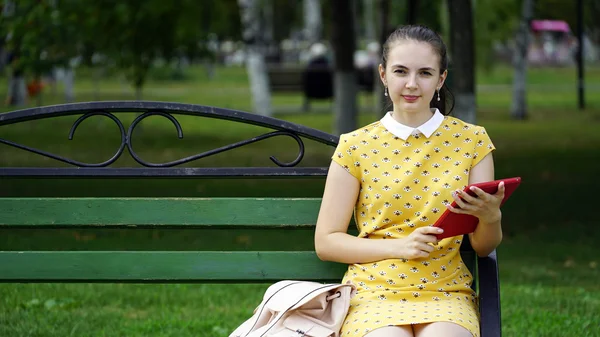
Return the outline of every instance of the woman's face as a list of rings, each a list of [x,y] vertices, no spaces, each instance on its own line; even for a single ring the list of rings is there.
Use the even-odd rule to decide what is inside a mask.
[[[447,71],[440,75],[440,61],[439,56],[435,51],[428,43],[409,40],[403,40],[396,43],[389,51],[386,68],[379,66],[380,76],[384,85],[388,87],[388,93],[394,105],[394,111],[417,112],[422,112],[429,111],[429,104],[437,89],[441,87],[447,75]]]

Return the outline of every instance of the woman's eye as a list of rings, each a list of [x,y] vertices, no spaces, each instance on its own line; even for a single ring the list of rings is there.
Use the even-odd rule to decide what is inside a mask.
[[[426,71],[422,73],[425,75],[430,76],[431,76],[431,73]]]

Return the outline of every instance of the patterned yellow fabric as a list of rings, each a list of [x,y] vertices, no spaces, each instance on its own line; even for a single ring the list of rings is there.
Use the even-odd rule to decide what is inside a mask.
[[[339,144],[332,158],[362,183],[354,214],[360,237],[371,239],[391,239],[405,237],[418,227],[432,225],[445,209],[445,205],[452,202],[451,191],[464,188],[468,184],[469,170],[495,148],[483,127],[469,124],[452,117],[444,117],[443,124],[428,138],[421,134],[411,136],[405,141],[391,133],[378,121],[355,131],[341,136]],[[471,289],[472,275],[464,264],[459,253],[462,237],[453,237],[442,240],[427,259],[393,259],[369,263],[350,265],[342,282],[350,281],[357,286],[358,294],[352,299],[350,309],[341,331],[341,336],[363,336],[368,332],[383,326],[427,323],[438,321],[454,322],[466,328],[475,336],[479,336],[479,320],[477,295]]]

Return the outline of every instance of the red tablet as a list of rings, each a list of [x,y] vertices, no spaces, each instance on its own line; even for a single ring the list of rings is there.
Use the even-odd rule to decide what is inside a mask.
[[[438,240],[454,236],[467,234],[473,232],[476,228],[479,221],[477,217],[471,215],[454,213],[447,209],[440,217],[433,226],[443,228],[444,232],[437,236]],[[496,193],[500,182],[504,180],[505,190],[504,197],[501,204],[502,206],[510,196],[516,189],[521,184],[521,177],[513,177],[486,182],[471,184],[464,189],[465,192],[472,196],[477,196],[474,192],[470,190],[470,186],[475,186],[490,194]],[[456,201],[453,201],[450,206],[457,207]]]

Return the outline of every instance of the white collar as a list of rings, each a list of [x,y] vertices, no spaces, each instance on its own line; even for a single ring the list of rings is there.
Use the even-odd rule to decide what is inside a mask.
[[[428,138],[437,130],[442,123],[444,119],[444,117],[437,108],[432,108],[431,110],[434,114],[430,119],[421,125],[416,128],[410,127],[403,124],[395,120],[392,116],[392,111],[388,112],[381,120],[381,122],[386,129],[394,135],[406,141],[411,134],[416,134],[420,133],[424,135]]]

